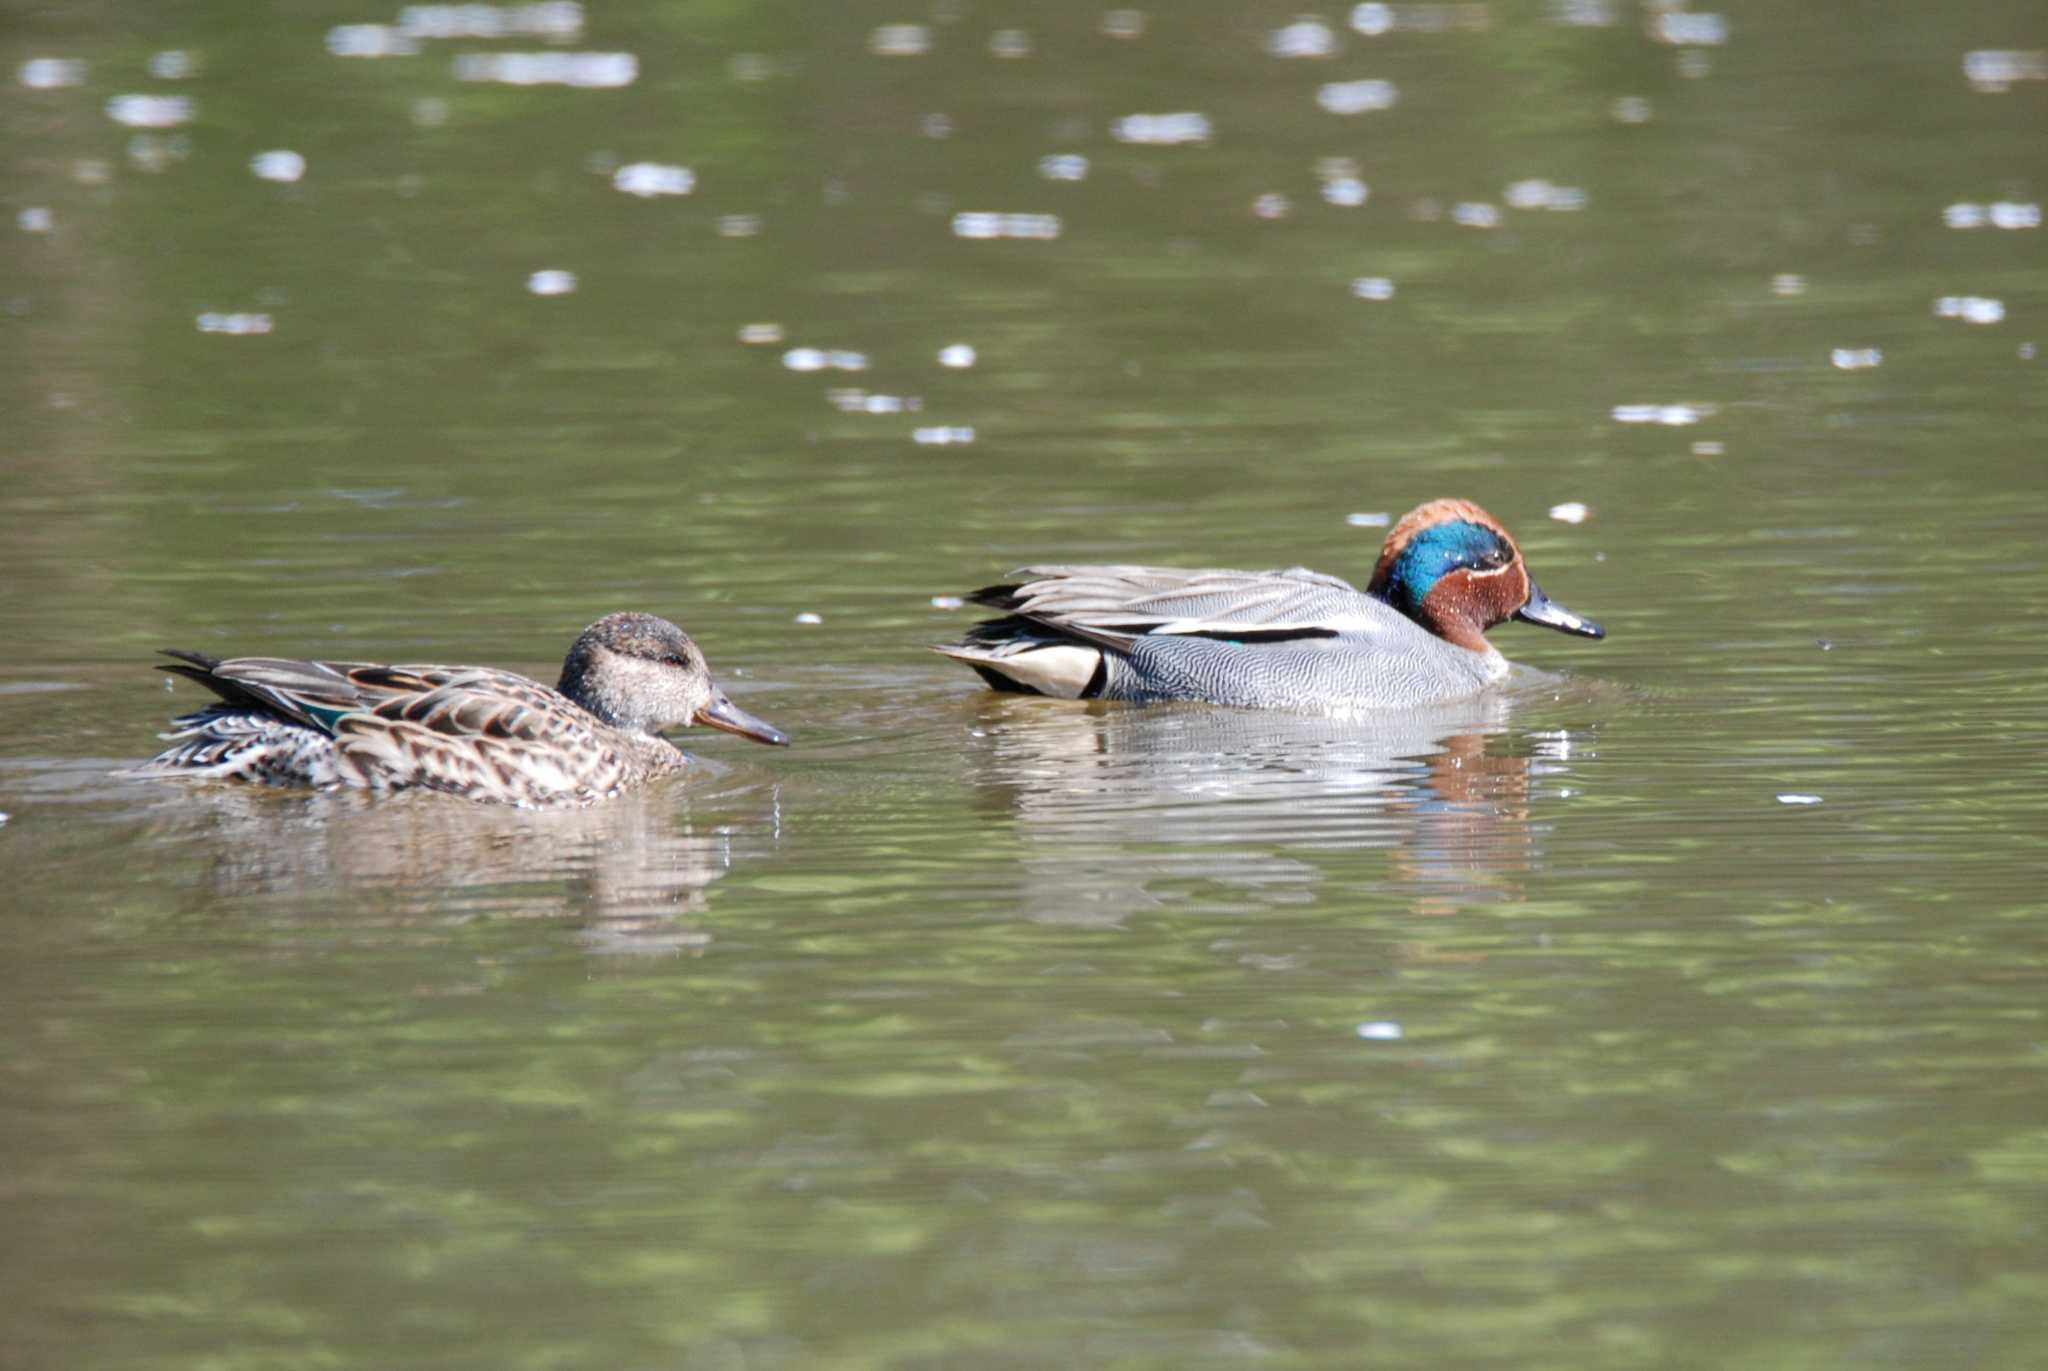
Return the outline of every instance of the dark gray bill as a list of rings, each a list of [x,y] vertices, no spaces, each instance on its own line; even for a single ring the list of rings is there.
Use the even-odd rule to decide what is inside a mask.
[[[711,703],[698,712],[695,722],[771,745],[788,745],[789,738],[777,728],[737,707],[720,691],[714,693]]]
[[[1531,579],[1529,583],[1529,596],[1527,602],[1512,617],[1521,621],[1577,635],[1600,639],[1604,637],[1604,631],[1599,624],[1581,617],[1550,600]]]

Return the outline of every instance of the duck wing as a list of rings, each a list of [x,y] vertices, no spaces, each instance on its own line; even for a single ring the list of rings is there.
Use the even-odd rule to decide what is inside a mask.
[[[190,650],[162,649],[175,663],[158,663],[160,669],[198,683],[214,693],[225,705],[255,714],[272,716],[331,734],[333,720],[340,715],[370,705],[391,693],[354,680],[354,673],[387,670],[371,664],[255,657],[223,659]]]
[[[970,597],[976,602],[1055,631],[1122,649],[1144,635],[1200,636],[1235,642],[1269,642],[1328,637],[1382,628],[1389,610],[1341,579],[1300,567],[1258,572],[1211,569],[1196,570],[1128,565],[1046,565],[1018,569],[1009,583],[984,588]]]
[[[371,785],[426,787],[525,804],[582,803],[607,795],[649,771],[666,769],[682,755],[661,739],[623,736],[561,695],[513,673],[468,668],[440,680],[429,689],[393,695],[369,710],[344,715],[335,724],[336,750]]]
[[[191,651],[164,649],[162,654],[177,659],[158,668],[205,686],[230,706],[273,715],[332,734],[339,718],[424,696],[460,682],[467,690],[538,709],[565,703],[556,692],[515,673],[488,668],[418,664],[402,665],[258,657],[222,659]]]

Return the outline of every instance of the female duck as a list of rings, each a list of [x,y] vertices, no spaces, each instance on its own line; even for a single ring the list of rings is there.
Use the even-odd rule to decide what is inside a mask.
[[[995,689],[1073,698],[1204,701],[1238,707],[1340,711],[1421,705],[1469,696],[1504,679],[1510,666],[1483,634],[1509,618],[1598,639],[1604,630],[1548,600],[1529,577],[1516,544],[1500,522],[1469,501],[1442,499],[1419,506],[1391,527],[1366,591],[1302,567],[1262,572],[1122,566],[1039,566],[1020,569],[1011,582],[984,588],[970,598],[1005,615],[973,626],[964,642],[934,649],[975,669]]]
[[[417,787],[521,806],[584,805],[687,765],[686,755],[658,732],[696,722],[777,746],[789,741],[780,731],[735,706],[711,680],[702,653],[681,629],[653,615],[616,612],[588,626],[571,647],[555,690],[512,672],[473,666],[390,665],[264,658],[217,659],[194,651],[164,650],[179,661],[159,669],[197,681],[221,700],[173,720],[172,744],[137,773],[239,779],[274,785],[392,791]]]

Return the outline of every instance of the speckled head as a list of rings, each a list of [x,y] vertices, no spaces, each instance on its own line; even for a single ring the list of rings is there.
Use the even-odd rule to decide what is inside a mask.
[[[1389,531],[1367,590],[1445,640],[1473,651],[1488,652],[1484,631],[1510,618],[1597,639],[1605,635],[1600,626],[1552,603],[1530,578],[1517,545],[1502,524],[1477,505],[1465,500],[1441,499],[1424,504],[1404,515]]]
[[[771,744],[787,744],[787,737],[772,726],[736,707],[713,682],[701,651],[685,632],[664,619],[644,613],[622,612],[606,616],[585,628],[570,649],[557,690],[611,726],[628,731],[652,733],[683,725],[702,724]]]

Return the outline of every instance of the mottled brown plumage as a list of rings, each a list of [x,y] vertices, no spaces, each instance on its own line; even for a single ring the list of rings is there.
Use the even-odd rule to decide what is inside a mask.
[[[178,718],[165,738],[175,743],[139,770],[144,775],[184,774],[318,788],[435,789],[479,800],[527,805],[586,804],[684,766],[687,759],[659,730],[698,722],[776,745],[788,741],[778,730],[736,708],[712,682],[700,651],[679,628],[651,615],[620,612],[589,625],[572,646],[555,690],[515,673],[485,667],[381,664],[266,658],[219,659],[195,652],[165,650],[178,661],[160,668],[208,687],[221,701]]]

